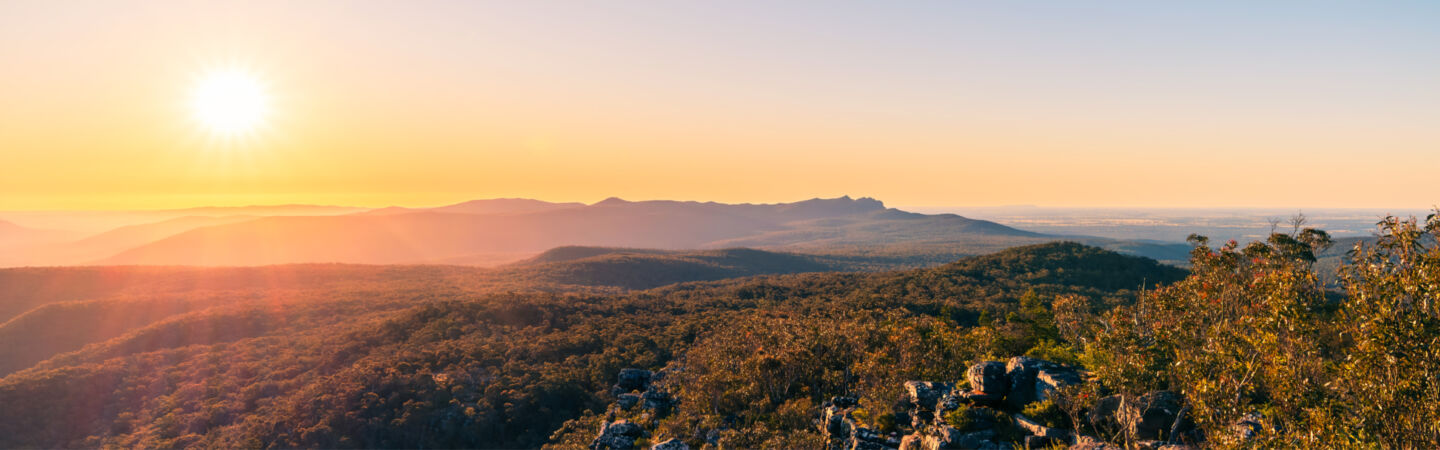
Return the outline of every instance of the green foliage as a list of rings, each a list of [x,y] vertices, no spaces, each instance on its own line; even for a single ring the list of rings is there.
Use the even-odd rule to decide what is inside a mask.
[[[968,405],[961,405],[957,408],[944,414],[945,423],[959,430],[967,430],[974,425],[975,420],[971,413]]]
[[[1025,416],[1043,425],[1054,428],[1071,428],[1070,420],[1065,411],[1052,399],[1048,399],[1038,402],[1034,402],[1026,406],[1021,413]]]
[[[897,423],[895,415],[891,413],[885,413],[878,416],[874,424],[876,430],[882,432],[886,433],[898,431],[899,424]]]
[[[1342,271],[1343,296],[1325,290],[1325,284],[1314,268],[1316,255],[1332,243],[1324,232],[1306,228],[1241,247],[1233,241],[1215,249],[1202,237],[1193,237],[1192,274],[1185,280],[1141,295],[1136,305],[1117,308],[1096,318],[1086,317],[1079,305],[1068,305],[1056,321],[1069,340],[1086,343],[1082,358],[1107,388],[1127,394],[1165,388],[1183,393],[1191,409],[1190,414],[1216,445],[1239,445],[1229,425],[1249,412],[1262,412],[1267,432],[1254,445],[1317,447],[1369,447],[1434,448],[1440,444],[1440,383],[1434,382],[1440,374],[1440,250],[1436,243],[1440,220],[1433,214],[1424,223],[1388,218],[1381,222],[1375,245],[1357,245]]]
[[[1024,353],[1024,356],[1072,365],[1079,366],[1083,365],[1082,361],[1072,345],[1048,339],[1041,339],[1032,347]]]
[[[1337,323],[1340,327],[1334,334],[1348,338],[1347,358],[1335,367],[1346,376],[1337,377],[1332,386],[1353,417],[1335,417],[1359,433],[1366,440],[1413,443],[1418,447],[1440,447],[1440,379],[1440,245],[1435,244],[1440,235],[1440,217],[1432,213],[1423,224],[1413,219],[1404,221],[1392,217],[1380,222],[1379,240],[1372,246],[1357,245],[1342,275],[1347,297]],[[1339,410],[1332,405],[1328,412]]]

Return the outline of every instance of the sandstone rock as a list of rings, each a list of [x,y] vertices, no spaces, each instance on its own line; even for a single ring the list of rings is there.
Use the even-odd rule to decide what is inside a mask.
[[[955,394],[955,398],[966,403],[985,406],[998,406],[1002,404],[1004,399],[1002,395],[976,391],[963,391]]]
[[[1123,400],[1117,416],[1129,435],[1138,440],[1165,440],[1171,438],[1172,429],[1179,434],[1194,430],[1194,425],[1185,414],[1183,400],[1180,395],[1167,391],[1156,391],[1133,398],[1127,397]]]
[[[1069,440],[1071,434],[1067,431],[1048,427],[1036,422],[1021,414],[1013,414],[1012,418],[1017,426],[1024,430],[1031,435],[1060,440]]]
[[[1042,360],[1021,356],[1008,359],[1006,366],[1006,377],[1010,385],[1006,401],[1007,406],[1014,410],[1018,410],[1035,400],[1034,395],[1035,376],[1038,369],[1038,365]]]
[[[1017,410],[1032,402],[1045,400],[1053,390],[1080,383],[1084,381],[1078,369],[1067,365],[1022,356],[1012,358],[1004,365],[1009,388],[1006,399],[1007,406]]]
[[[840,408],[850,408],[858,405],[858,401],[852,397],[838,396],[840,397],[832,397],[824,406],[834,406]]]
[[[1099,399],[1089,410],[1086,415],[1086,419],[1089,424],[1096,429],[1106,433],[1114,433],[1120,431],[1120,425],[1117,419],[1117,414],[1123,400],[1121,396],[1117,395],[1111,395]]]
[[[868,441],[862,441],[857,439],[852,441],[848,449],[845,450],[896,450],[896,447],[887,446],[881,443]]]
[[[641,395],[633,393],[625,393],[617,396],[616,401],[617,405],[622,409],[628,409],[638,404],[641,400]]]
[[[646,390],[654,373],[647,370],[631,368],[626,368],[619,371],[618,381],[616,385],[624,391],[622,392],[642,391]]]
[[[1009,391],[1009,383],[1005,375],[1006,371],[1003,363],[992,361],[983,361],[970,367],[966,375],[967,380],[973,390],[1002,397]]]
[[[602,423],[600,433],[590,446],[590,450],[630,450],[635,448],[635,441],[649,434],[637,424],[621,419],[616,421]]]
[[[1043,369],[1037,370],[1034,396],[1036,401],[1044,401],[1049,398],[1052,392],[1064,387],[1081,384],[1084,380],[1078,371],[1073,368],[1066,366],[1058,366],[1052,369]]]
[[[892,450],[896,449],[900,446],[901,442],[873,430],[862,427],[856,427],[851,435],[851,439],[848,446],[849,450]]]
[[[1231,424],[1230,429],[1233,434],[1233,439],[1238,443],[1242,443],[1254,439],[1260,435],[1264,430],[1263,426],[1260,422],[1264,417],[1258,413],[1250,413]]]
[[[1081,435],[1076,435],[1073,442],[1068,450],[1123,450],[1123,447],[1117,446],[1091,436]]]
[[[1023,448],[1028,450],[1041,449],[1045,449],[1062,443],[1065,441],[1057,439],[1042,436],[1030,435],[1022,439]]]
[[[651,446],[650,450],[690,450],[690,447],[682,441],[672,438]]]
[[[935,408],[937,401],[950,392],[953,388],[953,384],[949,383],[922,381],[909,381],[905,383],[905,388],[911,404],[918,408],[925,410],[930,410]]]
[[[903,437],[897,450],[921,450],[924,437],[921,433],[913,433]]]
[[[991,430],[985,430],[966,432],[946,425],[923,437],[920,448],[924,450],[971,449],[988,448],[997,445],[990,440],[995,437],[995,432]]]
[[[1135,442],[1134,446],[1136,450],[1191,450],[1192,446],[1157,440],[1141,440]]]
[[[819,427],[821,434],[825,436],[826,442],[825,448],[831,450],[847,450],[853,446],[852,435],[854,435],[857,428],[850,415],[850,411],[856,404],[855,399],[847,397],[835,397],[823,405]]]
[[[916,410],[915,413],[910,415],[910,423],[911,427],[917,429],[922,428],[934,422],[938,417],[944,417],[932,411],[924,410]]]
[[[666,415],[673,409],[675,402],[668,392],[662,391],[653,388],[640,395],[643,401],[642,408],[656,411],[657,415],[662,416]]]
[[[822,435],[848,437],[852,426],[849,416],[849,408],[855,406],[855,399],[847,397],[836,397],[822,405],[821,420],[819,430]]]

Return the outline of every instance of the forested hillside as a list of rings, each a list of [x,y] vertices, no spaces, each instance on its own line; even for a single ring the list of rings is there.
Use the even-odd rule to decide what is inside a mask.
[[[0,381],[0,401],[34,407],[4,410],[3,446],[185,445],[494,447],[539,446],[566,421],[602,411],[613,375],[622,367],[660,367],[681,357],[696,358],[709,352],[741,352],[754,359],[766,353],[732,347],[741,344],[861,346],[866,350],[805,369],[830,377],[830,367],[854,374],[845,384],[883,386],[918,374],[953,375],[964,367],[954,341],[967,326],[1021,311],[1020,299],[1067,293],[1094,298],[1099,305],[1125,301],[1123,290],[1177,280],[1183,272],[1147,261],[1073,244],[1053,244],[1023,248],[934,268],[891,273],[812,273],[686,284],[635,293],[521,292],[512,284],[485,285],[447,268],[384,268],[345,266],[339,275],[311,265],[289,280],[315,279],[314,288],[257,289],[246,299],[216,299],[213,307],[178,314],[12,374]],[[231,269],[174,269],[180,281],[146,281],[159,289],[196,283],[193,278]],[[1004,351],[1028,348],[1033,338],[1002,333],[988,344]],[[917,373],[889,370],[891,357],[935,362]],[[743,400],[733,412],[768,418],[775,409]],[[720,390],[762,374],[732,374],[739,377],[708,388]],[[795,402],[829,393],[793,391]],[[122,282],[111,289],[144,295]],[[41,310],[38,317],[64,315]],[[749,332],[755,339],[732,340]]]
[[[4,336],[84,346],[49,356],[27,350],[4,354],[16,371],[0,379],[0,403],[24,407],[0,409],[0,447],[193,446],[268,448],[308,447],[581,448],[599,442],[622,448],[672,439],[694,447],[883,448],[904,445],[954,446],[1049,442],[1103,446],[1430,447],[1440,443],[1436,351],[1440,346],[1440,316],[1434,285],[1440,278],[1439,218],[1425,222],[1388,220],[1377,238],[1356,248],[1338,275],[1340,291],[1328,290],[1314,266],[1332,242],[1321,230],[1298,230],[1246,245],[1193,239],[1190,271],[1071,242],[1025,246],[929,268],[889,272],[812,272],[681,283],[633,291],[631,278],[580,285],[603,262],[621,273],[637,261],[724,266],[738,261],[792,261],[795,255],[568,248],[498,272],[431,266],[286,266],[246,269],[144,268],[117,278],[97,269],[22,274],[29,303],[43,305],[9,321]],[[1014,380],[1005,365],[1069,374],[1042,400],[1012,404],[989,386],[990,368]],[[44,330],[76,324],[115,337],[60,338]],[[79,275],[93,280],[90,287],[45,282]],[[1051,362],[1010,359],[1021,354]],[[946,396],[936,405],[931,390]]]

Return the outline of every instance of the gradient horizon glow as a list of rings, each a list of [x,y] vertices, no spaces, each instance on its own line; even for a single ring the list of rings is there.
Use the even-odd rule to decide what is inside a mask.
[[[762,203],[847,195],[875,197],[893,205],[976,206],[994,205],[1236,207],[1430,207],[1440,186],[1440,4],[1429,2],[860,2],[245,2],[72,2],[0,1],[0,210],[143,209],[260,204],[437,205],[477,198],[514,197],[591,202],[608,197]],[[243,66],[265,90],[265,113],[243,138],[221,138],[196,123],[192,88],[197,72]]]

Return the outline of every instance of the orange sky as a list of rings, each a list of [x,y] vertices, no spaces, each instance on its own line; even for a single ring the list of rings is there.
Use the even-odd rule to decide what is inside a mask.
[[[0,210],[137,209],[282,203],[426,206],[489,196],[589,202],[608,197],[771,202],[844,195],[873,196],[894,205],[1426,207],[1440,201],[1440,87],[1440,9],[1426,4],[1315,6],[1311,3],[1164,5],[1119,2],[1085,7],[1068,4],[873,3],[633,2],[610,6],[529,2],[263,2],[228,5],[210,2],[21,2],[0,2]],[[189,86],[208,69],[242,65],[270,87],[273,113],[267,126],[248,139],[216,139],[194,123],[186,105]]]

